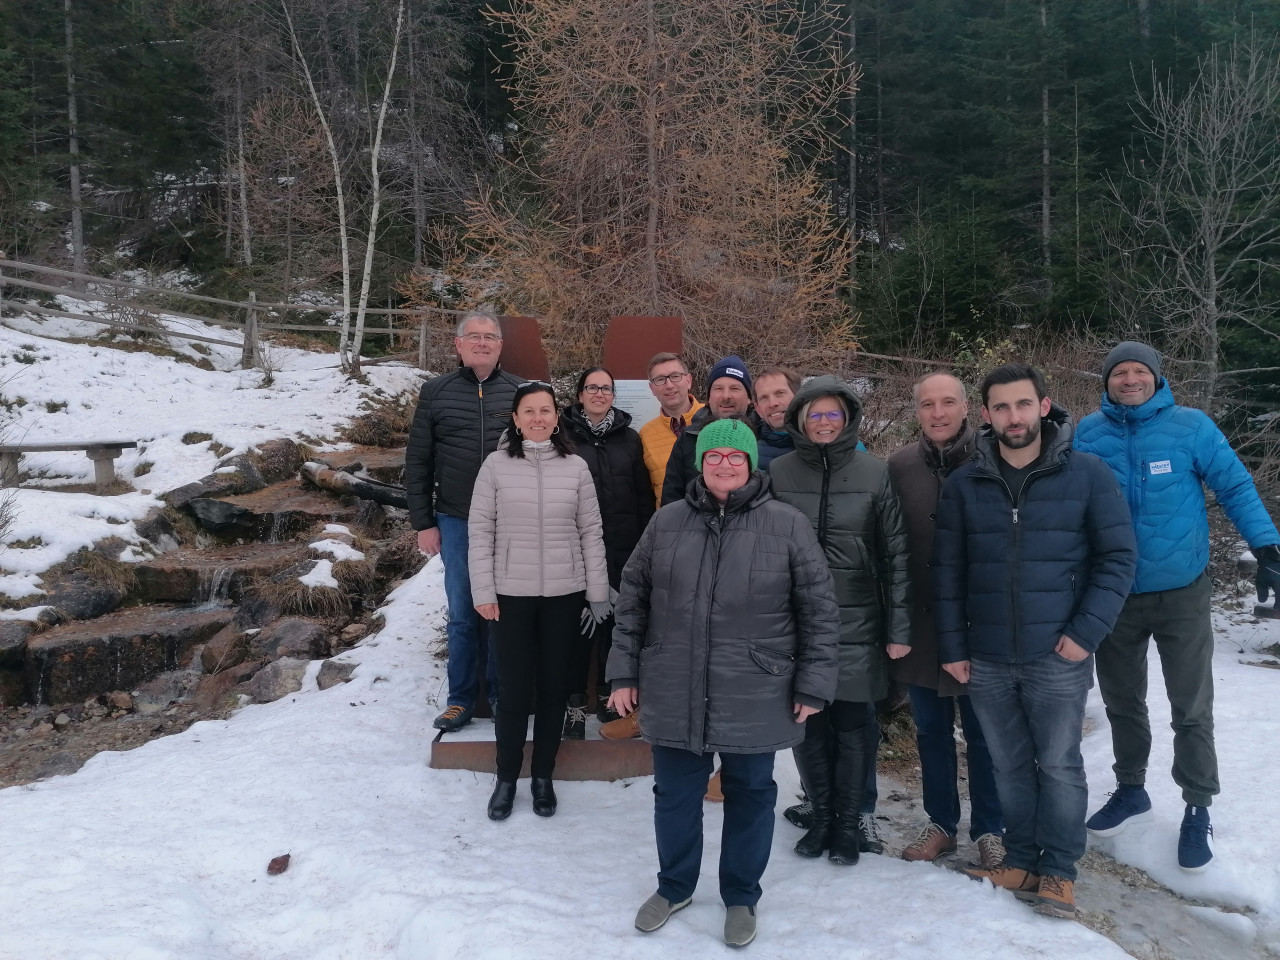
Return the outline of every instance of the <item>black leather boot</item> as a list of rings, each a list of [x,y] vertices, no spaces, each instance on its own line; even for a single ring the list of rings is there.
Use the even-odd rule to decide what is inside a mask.
[[[487,810],[490,820],[504,820],[510,816],[513,808],[514,797],[516,792],[516,782],[498,780],[489,801]]]
[[[844,865],[855,865],[859,859],[859,819],[865,781],[867,756],[863,729],[858,727],[850,731],[833,730],[836,752],[832,781],[833,811],[834,817],[828,858],[831,862]]]
[[[829,847],[832,824],[832,769],[828,744],[829,726],[824,722],[821,726],[808,726],[805,741],[793,748],[793,754],[811,810],[806,834],[794,845],[796,854],[810,858],[820,857]]]
[[[553,786],[552,778],[532,778],[531,783],[531,792],[533,799],[533,810],[538,816],[547,817],[553,816],[556,812],[557,806],[557,798]]]

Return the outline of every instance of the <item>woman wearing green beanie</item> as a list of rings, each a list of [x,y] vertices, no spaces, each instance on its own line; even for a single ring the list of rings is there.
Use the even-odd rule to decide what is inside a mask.
[[[755,910],[771,845],[777,789],[773,776],[774,752],[801,742],[806,718],[825,707],[835,690],[838,615],[830,572],[810,524],[801,513],[773,498],[768,478],[756,468],[758,449],[753,429],[738,419],[722,419],[707,424],[698,435],[695,457],[700,471],[683,498],[662,508],[654,516],[623,571],[607,675],[613,690],[609,705],[624,717],[643,704],[642,735],[653,751],[656,838],[659,858],[658,889],[641,907],[634,924],[644,933],[656,930],[690,901],[699,876],[702,848],[702,799],[716,753],[722,762],[724,812],[719,872],[721,897],[727,909],[723,938],[731,946],[743,946],[756,936]]]

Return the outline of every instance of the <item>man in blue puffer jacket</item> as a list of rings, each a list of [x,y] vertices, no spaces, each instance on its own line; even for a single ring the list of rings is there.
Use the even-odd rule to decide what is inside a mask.
[[[1117,787],[1108,802],[1087,821],[1091,833],[1112,837],[1130,824],[1151,819],[1151,803],[1144,786],[1152,737],[1146,704],[1148,643],[1155,637],[1173,717],[1173,780],[1181,787],[1186,808],[1178,845],[1179,866],[1194,873],[1206,868],[1212,857],[1209,805],[1220,789],[1213,733],[1212,631],[1210,622],[1209,535],[1204,488],[1207,484],[1258,560],[1257,589],[1260,602],[1274,589],[1280,595],[1280,536],[1261,501],[1248,472],[1213,421],[1199,410],[1177,405],[1162,374],[1159,353],[1145,344],[1126,340],[1115,347],[1104,360],[1102,410],[1083,418],[1075,438],[1075,448],[1100,456],[1114,471],[1128,500],[1139,551],[1136,581],[1112,633],[1097,655],[1097,674],[1112,732]]]
[[[1003,866],[965,871],[1034,902],[1041,913],[1073,918],[1076,863],[1085,852],[1088,791],[1080,746],[1087,693],[1092,685],[1093,655],[1112,628],[1131,586],[1137,556],[1128,510],[1113,473],[1098,458],[1072,450],[1070,416],[1048,399],[1043,375],[1033,367],[1009,363],[989,373],[982,384],[984,429],[973,461],[950,474],[938,504],[933,556],[934,615],[940,664],[957,682],[966,683],[991,756],[1005,825]]]

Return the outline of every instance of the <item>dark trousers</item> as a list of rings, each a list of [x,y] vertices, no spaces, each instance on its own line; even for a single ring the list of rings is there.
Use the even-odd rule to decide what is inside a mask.
[[[773,779],[774,752],[754,754],[720,754],[724,803],[719,877],[721,898],[726,906],[754,906],[762,896],[759,881],[767,865],[772,842],[777,786]],[[703,842],[703,799],[716,755],[653,745],[655,811],[654,820],[659,863],[658,893],[671,902],[681,902],[692,896],[700,876]]]
[[[1191,584],[1180,589],[1129,596],[1110,636],[1101,644],[1096,655],[1099,686],[1111,727],[1115,775],[1119,784],[1141,786],[1145,781],[1152,740],[1147,704],[1149,642],[1154,636],[1171,709],[1174,759],[1172,775],[1187,804],[1208,807],[1219,790],[1218,767],[1214,740],[1212,659],[1213,639],[1210,617],[1211,579],[1204,573]]]
[[[1005,822],[1005,864],[1043,876],[1054,876],[1074,881],[1077,875],[1076,863],[1086,850],[1087,781],[1080,749],[1085,704],[1093,676],[1093,656],[1072,663],[1052,652],[1020,665],[972,659],[968,695],[985,734],[996,775],[996,784]]]
[[[514,782],[520,775],[529,714],[534,713],[533,749],[530,771],[533,778],[551,778],[562,734],[566,700],[574,678],[571,671],[573,649],[579,637],[579,619],[585,596],[584,592],[554,597],[498,597],[500,617],[495,625],[499,682],[502,693],[497,705],[496,728],[497,779]]]
[[[917,733],[924,809],[930,820],[953,837],[957,834],[961,810],[958,786],[958,768],[954,730],[957,710],[966,742],[971,806],[970,837],[975,840],[986,833],[1003,834],[1003,819],[995,782],[994,768],[982,728],[967,696],[940,696],[936,690],[914,684],[907,686]]]

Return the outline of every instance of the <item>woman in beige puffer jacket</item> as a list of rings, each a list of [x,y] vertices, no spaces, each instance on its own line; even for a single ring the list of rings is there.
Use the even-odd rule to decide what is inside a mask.
[[[468,554],[473,603],[480,615],[494,622],[500,696],[496,716],[497,783],[488,807],[489,818],[500,821],[510,815],[522,763],[528,715],[534,713],[531,793],[535,813],[550,817],[557,810],[552,778],[563,725],[565,703],[573,683],[573,650],[580,630],[604,620],[611,612],[606,556],[595,486],[589,469],[559,427],[555,397],[550,385],[535,381],[518,387],[513,401],[512,420],[497,450],[483,461],[473,490],[468,525]]]

